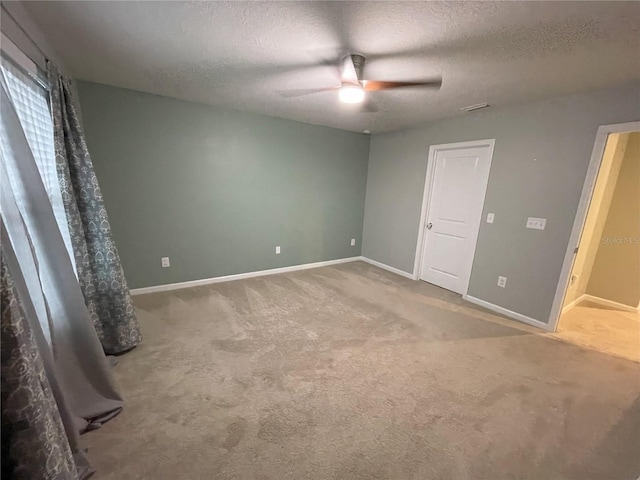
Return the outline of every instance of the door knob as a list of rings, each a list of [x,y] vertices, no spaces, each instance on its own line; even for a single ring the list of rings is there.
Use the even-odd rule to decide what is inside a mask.
[[[432,227],[433,226],[431,222],[428,222],[426,226],[429,231]]]

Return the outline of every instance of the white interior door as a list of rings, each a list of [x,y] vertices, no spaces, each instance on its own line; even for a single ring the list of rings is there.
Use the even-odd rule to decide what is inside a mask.
[[[487,141],[435,146],[431,148],[429,171],[427,178],[428,186],[426,192],[428,196],[427,210],[424,223],[424,236],[420,274],[420,279],[460,294],[466,293],[470,276],[483,207],[490,167],[493,145],[493,140]]]

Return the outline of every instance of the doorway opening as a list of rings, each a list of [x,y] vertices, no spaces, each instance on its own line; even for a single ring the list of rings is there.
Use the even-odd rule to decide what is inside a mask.
[[[592,188],[578,246],[573,257],[573,261],[557,325],[557,335],[570,342],[610,354],[640,362],[640,207],[640,128],[636,127],[636,131],[608,133]]]

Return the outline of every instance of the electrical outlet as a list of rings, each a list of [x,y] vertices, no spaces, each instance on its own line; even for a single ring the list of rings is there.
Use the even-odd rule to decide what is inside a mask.
[[[501,276],[499,276],[498,279],[497,285],[502,288],[504,288],[506,287],[507,277]]]
[[[531,229],[533,229],[544,230],[546,225],[546,220],[545,218],[541,218],[529,217],[527,220],[526,228]]]
[[[281,252],[281,248],[280,246],[276,246],[275,248],[275,252],[276,254],[280,254]]]
[[[166,268],[170,267],[170,261],[169,257],[163,257],[162,256],[161,261],[162,268]]]
[[[494,221],[494,213],[488,213],[486,222],[489,223],[493,223]]]
[[[353,238],[352,237],[350,245],[353,246],[357,245],[356,244],[356,240],[357,239]]]

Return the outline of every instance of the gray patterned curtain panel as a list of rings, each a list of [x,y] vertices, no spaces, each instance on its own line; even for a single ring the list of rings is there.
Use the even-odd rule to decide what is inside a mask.
[[[136,346],[141,340],[141,335],[117,250],[113,238],[104,203],[84,137],[83,131],[71,94],[70,81],[62,76],[54,65],[48,63],[51,105],[53,118],[56,164],[73,247],[78,278],[90,316],[106,353],[113,354],[124,352]]]
[[[33,330],[25,316],[23,307],[16,294],[13,282],[7,270],[3,253],[0,271],[1,279],[1,348],[2,478],[31,480],[42,479],[79,480],[72,452],[52,389],[49,383]]]

